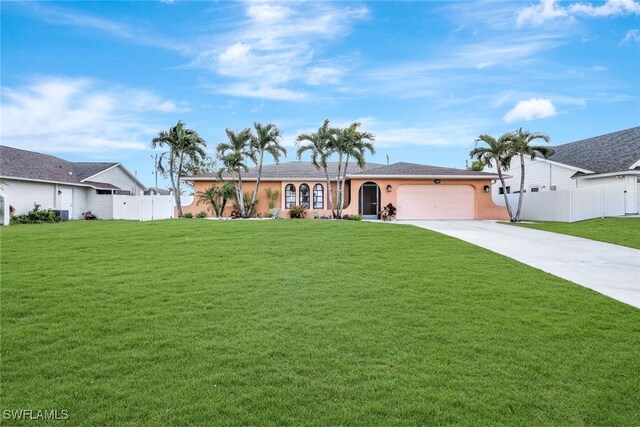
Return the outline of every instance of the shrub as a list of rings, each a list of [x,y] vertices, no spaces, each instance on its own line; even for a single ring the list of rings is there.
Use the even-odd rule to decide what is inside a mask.
[[[384,206],[383,210],[381,212],[381,219],[385,221],[387,221],[393,219],[396,215],[396,207],[391,203],[387,204],[389,205]]]
[[[237,205],[235,205],[233,210],[231,211],[230,216],[233,219],[241,218],[241,214],[239,208],[237,208]]]
[[[187,212],[185,213],[184,213],[183,217],[189,219],[193,218],[193,214],[191,212]]]
[[[289,210],[289,217],[293,219],[301,219],[306,217],[306,208],[303,207],[298,205],[293,208]]]
[[[312,213],[312,218],[317,219],[319,218],[319,211],[317,210],[313,210]]]
[[[349,216],[348,220],[359,221],[360,221],[364,218],[360,215],[354,214],[350,215]]]
[[[270,209],[269,213],[270,217],[274,218],[275,219],[280,219],[281,217],[282,210],[281,209],[273,208],[275,209]]]
[[[9,213],[10,217],[16,216],[15,215],[15,207],[11,205],[9,207]]]
[[[51,223],[60,221],[60,217],[52,210],[42,210],[40,204],[35,204],[33,210],[29,211],[26,215],[22,215],[14,216],[10,219],[11,224],[18,224],[41,223]]]
[[[274,209],[277,201],[279,198],[280,192],[281,191],[277,189],[267,188],[265,190],[266,197],[267,195],[269,209]]]
[[[195,216],[198,218],[206,218],[207,216],[207,212],[205,211],[201,211]]]

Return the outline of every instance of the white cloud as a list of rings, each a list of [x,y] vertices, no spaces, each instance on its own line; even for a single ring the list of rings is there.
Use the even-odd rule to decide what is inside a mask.
[[[619,46],[632,43],[640,43],[640,30],[636,29],[631,29],[633,30],[629,30],[619,44]]]
[[[363,117],[349,121],[337,121],[332,125],[344,127],[355,121],[362,124],[361,129],[371,132],[375,135],[375,146],[379,148],[408,146],[408,145],[431,146],[467,146],[473,143],[474,139],[482,130],[488,126],[488,122],[482,119],[465,117],[451,118],[442,117],[438,119],[438,124],[428,125],[413,125],[392,121],[384,121],[371,117]]]
[[[220,92],[237,96],[284,100],[300,100],[307,96],[301,91],[294,91],[283,86],[293,83],[304,83],[312,85],[338,83],[341,72],[334,67],[322,66],[317,63],[319,55],[324,48],[324,44],[348,34],[355,23],[368,17],[368,10],[364,7],[338,6],[332,3],[279,4],[248,2],[245,6],[245,19],[238,24],[237,28],[217,38],[215,48],[203,50],[191,65],[207,68],[234,81]]]
[[[557,114],[555,107],[550,99],[534,98],[529,98],[531,99],[519,101],[514,108],[510,110],[504,115],[503,120],[508,123],[520,120],[530,121],[531,120],[554,116]]]
[[[339,83],[340,79],[344,72],[342,70],[335,67],[327,66],[317,66],[319,67],[314,67],[309,70],[307,78],[307,83],[311,85],[320,85],[328,83],[331,84],[335,84]]]
[[[304,91],[298,91],[269,85],[265,85],[246,83],[235,83],[230,85],[224,86],[217,89],[218,92],[232,96],[250,98],[265,99],[283,101],[301,101],[307,99],[310,95]]]
[[[188,105],[164,99],[148,91],[117,86],[105,86],[94,80],[82,78],[68,79],[49,77],[43,77],[23,87],[14,88],[2,87],[2,93],[0,134],[4,143],[26,149],[49,151],[91,152],[114,149],[143,149],[147,147],[151,136],[157,131],[148,114],[184,112]]]
[[[557,0],[540,0],[539,4],[526,7],[518,13],[516,21],[519,26],[523,26],[528,23],[535,25],[540,25],[547,21],[561,18],[572,19],[578,16],[601,17],[640,14],[640,3],[633,0],[608,0],[601,4],[595,6],[588,3],[576,3],[566,6],[559,5]]]
[[[153,46],[171,50],[186,54],[193,50],[188,44],[181,43],[158,34],[152,34],[139,25],[131,25],[66,8],[52,5],[34,2],[24,3],[25,7],[29,7],[34,14],[44,21],[56,25],[83,28],[117,37],[126,40],[142,45]]]

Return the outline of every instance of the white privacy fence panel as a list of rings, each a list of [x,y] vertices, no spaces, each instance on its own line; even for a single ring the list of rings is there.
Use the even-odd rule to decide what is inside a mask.
[[[174,197],[170,195],[149,195],[135,196],[113,195],[113,219],[128,220],[137,220],[141,221],[174,218]]]
[[[523,196],[523,201],[521,215],[521,220],[572,222],[595,218],[611,216],[620,216],[625,214],[625,202],[624,183],[554,191],[548,191],[533,193],[526,192]],[[514,212],[517,208],[519,194],[509,194],[508,198]],[[497,204],[504,205],[504,197],[494,198]]]

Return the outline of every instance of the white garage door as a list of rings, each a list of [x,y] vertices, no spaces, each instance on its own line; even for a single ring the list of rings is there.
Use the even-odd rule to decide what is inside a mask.
[[[475,219],[475,192],[473,187],[469,185],[405,185],[398,187],[397,202],[397,219]]]

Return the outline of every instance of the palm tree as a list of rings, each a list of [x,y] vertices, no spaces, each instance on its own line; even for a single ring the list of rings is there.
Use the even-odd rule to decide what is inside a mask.
[[[296,143],[298,147],[297,155],[298,161],[306,151],[310,152],[312,165],[318,169],[322,169],[325,174],[328,198],[328,203],[334,218],[336,215],[333,199],[332,190],[328,169],[328,160],[333,152],[330,146],[329,142],[333,135],[332,129],[329,126],[329,120],[326,118],[321,127],[315,133],[304,133],[297,136]]]
[[[229,142],[227,143],[221,143],[217,145],[216,150],[217,154],[223,165],[218,174],[220,180],[224,171],[230,174],[234,183],[236,196],[242,217],[246,217],[246,212],[244,208],[243,192],[242,175],[242,171],[248,171],[248,166],[245,159],[249,159],[256,163],[255,153],[251,146],[252,135],[249,128],[236,132],[226,128],[226,132]]]
[[[205,149],[206,143],[204,139],[200,137],[196,131],[186,128],[183,122],[179,120],[176,125],[171,127],[168,131],[161,131],[153,139],[151,143],[151,148],[163,147],[167,147],[168,151],[162,153],[158,159],[157,168],[162,174],[169,175],[170,180],[175,199],[176,207],[178,211],[178,217],[183,217],[181,202],[180,198],[181,190],[180,186],[182,177],[184,173],[184,168],[185,162],[198,164],[204,161],[206,157]]]
[[[347,173],[350,159],[354,159],[360,168],[366,167],[365,152],[368,151],[371,155],[375,154],[375,149],[371,141],[375,140],[374,135],[368,132],[363,132],[358,130],[362,123],[355,122],[345,129],[334,129],[335,137],[330,140],[333,145],[333,150],[338,153],[339,158],[338,165],[338,216],[341,216],[344,205],[344,196]],[[342,167],[342,161],[344,158],[344,170]]]
[[[198,191],[196,194],[198,200],[197,205],[204,203],[209,205],[215,216],[219,218],[223,216],[225,206],[228,199],[234,196],[235,191],[233,183],[229,182],[222,182],[221,186],[213,185],[203,191]]]
[[[510,134],[505,134],[497,139],[490,135],[484,134],[477,137],[475,141],[476,145],[474,149],[469,154],[472,159],[474,159],[484,166],[492,167],[492,165],[495,161],[497,171],[502,188],[506,206],[512,223],[514,219],[507,194],[503,171],[508,170],[511,159],[513,155],[510,145]],[[478,142],[483,142],[488,146],[484,147],[478,147]]]
[[[252,136],[251,143],[252,150],[257,154],[258,160],[258,174],[254,191],[248,210],[247,215],[250,216],[255,205],[260,183],[263,165],[264,155],[266,153],[272,156],[277,165],[280,159],[281,154],[286,156],[286,149],[280,143],[282,132],[273,124],[262,125],[261,123],[255,122],[254,127],[256,133]]]
[[[525,173],[525,156],[529,156],[532,161],[536,159],[540,155],[546,159],[553,154],[553,150],[545,146],[538,146],[530,145],[534,140],[539,139],[549,142],[549,136],[543,133],[526,131],[520,128],[517,131],[510,133],[510,142],[512,155],[519,155],[521,172],[520,187],[520,191],[518,199],[518,205],[514,220],[519,222],[524,191]]]

